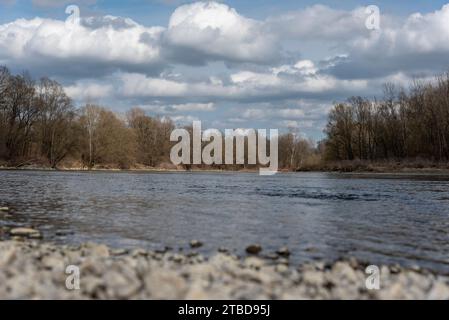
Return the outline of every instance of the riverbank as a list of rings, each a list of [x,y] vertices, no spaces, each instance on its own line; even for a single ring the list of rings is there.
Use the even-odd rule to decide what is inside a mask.
[[[89,243],[78,246],[56,245],[35,240],[18,239],[16,240],[0,241],[0,299],[449,299],[449,278],[418,269],[404,269],[398,266],[380,266],[380,290],[368,290],[365,286],[366,276],[365,271],[366,265],[354,260],[340,261],[330,264],[314,263],[297,266],[290,265],[287,252],[279,252],[278,257],[269,259],[251,255],[241,258],[223,251],[207,257],[194,253],[179,253],[170,251],[122,250],[112,249],[104,245]],[[66,289],[66,268],[70,265],[78,267],[80,272],[80,290],[70,290]]]
[[[23,167],[19,168],[13,167],[0,167],[0,171],[28,171],[73,172],[125,172],[148,173],[230,173],[259,173],[258,169],[227,170],[194,168],[189,170],[183,169],[142,168],[121,169],[115,168],[96,168],[89,170],[81,168],[63,168],[53,169],[45,167]],[[370,174],[413,175],[442,175],[449,176],[449,169],[443,168],[407,168],[407,167],[398,169],[383,167],[357,168],[324,167],[319,169],[313,168],[305,168],[297,171],[283,170],[279,170],[279,173],[309,172],[322,173],[360,174]]]

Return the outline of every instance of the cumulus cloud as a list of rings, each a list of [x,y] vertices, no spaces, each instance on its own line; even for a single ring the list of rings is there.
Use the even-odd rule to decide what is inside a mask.
[[[277,40],[275,36],[264,31],[264,23],[240,15],[236,10],[224,4],[213,2],[198,2],[192,4],[184,5],[177,8],[170,17],[169,24],[164,37],[171,50],[170,54],[178,60],[184,60],[191,63],[202,63],[206,60],[224,60],[242,62],[262,62],[271,61],[278,56]]]
[[[352,40],[347,60],[335,65],[329,71],[341,78],[356,78],[365,77],[370,78],[383,77],[399,72],[403,72],[409,75],[420,73],[427,74],[438,73],[449,67],[449,4],[434,12],[425,14],[417,13],[409,16],[397,26],[383,25],[381,29],[372,33],[367,37],[357,37]]]
[[[269,17],[265,22],[272,32],[277,33],[283,37],[301,40],[318,41],[322,40],[337,42],[354,39],[354,36],[369,35],[369,31],[365,26],[365,22],[367,15],[365,12],[365,7],[360,7],[350,11],[334,9],[327,6],[317,4],[304,9],[290,12],[276,16]]]
[[[64,88],[67,95],[74,99],[78,101],[89,101],[93,100],[98,101],[105,98],[110,97],[113,93],[114,88],[112,84],[91,82],[87,81],[79,82],[75,84],[67,86]]]
[[[67,25],[64,21],[49,19],[35,18],[30,20],[20,19],[0,26],[0,60],[9,65],[19,65],[30,69],[46,67],[52,74],[65,73],[69,68],[72,72],[80,69],[87,73],[94,75],[97,70],[108,71],[116,69],[133,70],[137,69],[144,70],[155,68],[161,59],[158,41],[163,28],[157,27],[144,27],[128,19],[124,21],[108,16],[101,21],[87,20],[79,25],[71,24]],[[126,28],[116,26],[117,23],[127,23]],[[91,26],[95,23],[96,27],[92,30]]]
[[[140,105],[139,108],[159,114],[168,114],[180,112],[210,112],[215,111],[215,103],[186,103],[182,104],[160,105],[155,104],[151,105]]]
[[[139,73],[118,73],[114,75],[115,88],[113,91],[122,98],[131,99],[137,99],[141,101],[161,100],[172,101],[181,101],[186,104],[179,104],[175,109],[179,111],[190,108],[212,109],[213,106],[206,104],[215,101],[258,102],[315,97],[328,98],[345,97],[355,90],[362,93],[369,89],[369,81],[364,79],[346,80],[340,80],[330,75],[320,72],[313,62],[301,60],[291,65],[283,65],[288,72],[271,69],[261,72],[242,70],[231,73],[220,81],[212,77],[201,80],[164,78],[163,75],[155,77]],[[199,105],[193,105],[188,103],[203,103]]]

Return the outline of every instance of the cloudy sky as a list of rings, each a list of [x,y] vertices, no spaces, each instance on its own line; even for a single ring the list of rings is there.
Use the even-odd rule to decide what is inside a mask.
[[[415,77],[429,77],[449,69],[449,5],[442,1],[355,1],[247,0],[211,2],[191,2],[179,0],[141,0],[119,1],[83,0],[0,0],[0,65],[5,65],[15,72],[27,70],[35,77],[46,75],[61,82],[77,105],[89,102],[101,104],[121,113],[132,107],[142,107],[150,114],[170,117],[180,125],[196,119],[202,120],[207,128],[297,128],[306,135],[317,140],[321,138],[327,112],[333,103],[354,95],[372,97],[380,94],[383,82],[393,82],[405,86]],[[372,11],[366,11],[367,5],[376,5],[380,10],[380,29],[374,28]],[[71,13],[66,14],[66,6],[76,4],[80,11],[79,24]]]

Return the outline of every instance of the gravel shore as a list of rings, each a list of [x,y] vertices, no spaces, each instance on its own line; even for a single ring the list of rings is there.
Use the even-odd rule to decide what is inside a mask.
[[[61,246],[34,240],[9,240],[0,242],[0,299],[449,299],[449,277],[433,274],[424,270],[414,270],[404,269],[398,266],[380,266],[380,290],[367,290],[365,286],[366,277],[365,266],[354,260],[336,262],[332,264],[317,263],[298,266],[289,266],[285,253],[275,260],[265,259],[254,256],[239,258],[231,254],[221,252],[207,257],[195,253],[155,252],[136,249],[130,251],[113,249],[103,245],[88,243],[78,246]],[[65,274],[69,265],[78,267],[80,274],[80,290],[70,290],[66,288],[67,277],[74,274]]]

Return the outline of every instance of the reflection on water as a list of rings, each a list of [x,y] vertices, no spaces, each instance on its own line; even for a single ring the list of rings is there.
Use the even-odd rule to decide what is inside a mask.
[[[443,177],[412,176],[343,175],[316,173],[281,174],[271,177],[248,173],[116,173],[0,171],[0,206],[5,205],[15,208],[15,213],[9,218],[0,217],[0,224],[11,226],[35,226],[43,232],[45,238],[60,243],[77,243],[87,241],[106,243],[112,246],[157,248],[162,246],[183,247],[192,239],[202,240],[206,245],[201,250],[207,253],[224,246],[239,253],[250,243],[261,243],[266,252],[287,244],[291,250],[293,262],[298,263],[311,260],[322,259],[330,261],[342,257],[354,256],[370,263],[399,263],[405,265],[417,265],[443,272],[449,272],[449,180]]]

